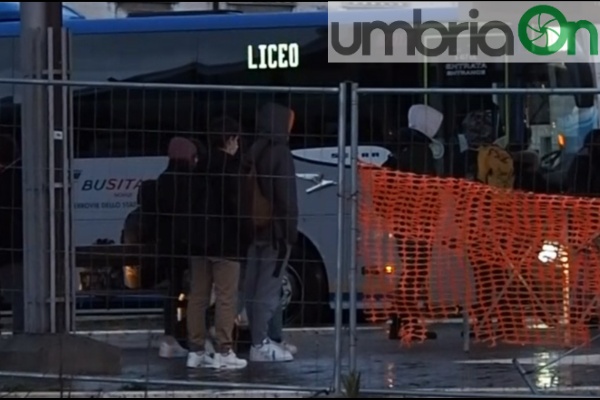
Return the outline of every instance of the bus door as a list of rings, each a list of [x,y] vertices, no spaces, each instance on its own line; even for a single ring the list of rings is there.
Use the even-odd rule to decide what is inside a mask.
[[[509,97],[486,94],[458,94],[446,95],[436,94],[426,96],[426,103],[444,114],[444,121],[440,135],[445,144],[446,150],[444,160],[444,175],[456,177],[472,177],[474,164],[474,154],[472,150],[483,144],[492,143],[505,134],[504,123],[505,118],[502,114],[508,107]],[[438,88],[482,88],[504,87],[506,83],[505,69],[503,64],[474,63],[434,63],[424,66],[426,73],[425,87]]]

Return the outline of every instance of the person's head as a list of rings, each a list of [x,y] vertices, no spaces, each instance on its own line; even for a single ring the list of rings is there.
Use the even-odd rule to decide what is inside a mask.
[[[17,151],[15,143],[10,136],[6,135],[0,135],[0,171],[14,162],[17,157]]]
[[[235,155],[239,148],[239,138],[241,129],[239,124],[231,118],[225,116],[215,119],[210,125],[208,139],[209,146],[223,151],[231,155]]]
[[[295,112],[288,107],[275,103],[268,103],[262,106],[258,114],[257,123],[260,134],[270,136],[276,140],[281,141],[289,141],[290,137],[290,133],[293,127],[295,120]]]
[[[482,145],[488,145],[493,143],[495,139],[493,119],[491,110],[476,110],[468,113],[463,120],[461,125],[462,131],[471,147],[478,147]]]
[[[168,156],[171,162],[184,163],[188,164],[190,167],[194,167],[196,165],[198,156],[198,151],[196,146],[193,142],[188,139],[180,137],[176,137],[170,140],[168,151]]]

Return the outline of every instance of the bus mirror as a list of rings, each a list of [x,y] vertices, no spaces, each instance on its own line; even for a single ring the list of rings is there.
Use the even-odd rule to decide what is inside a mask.
[[[576,94],[575,99],[577,107],[582,108],[589,108],[594,106],[595,104],[595,95],[593,94],[589,94],[585,93],[587,94]]]

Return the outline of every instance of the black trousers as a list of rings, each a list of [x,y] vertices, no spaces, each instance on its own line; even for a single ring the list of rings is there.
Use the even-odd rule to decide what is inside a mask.
[[[432,250],[430,243],[426,241],[409,239],[396,235],[396,239],[400,258],[403,264],[397,289],[394,297],[394,302],[402,317],[409,317],[404,313],[419,315],[423,308],[427,308],[427,304],[429,299],[429,266]]]
[[[174,258],[167,261],[165,266],[167,270],[168,283],[165,301],[164,302],[164,331],[165,335],[172,336],[183,346],[187,346],[186,313],[186,300],[181,300],[180,296],[184,291],[185,286],[183,280],[184,272],[188,265],[186,258]]]

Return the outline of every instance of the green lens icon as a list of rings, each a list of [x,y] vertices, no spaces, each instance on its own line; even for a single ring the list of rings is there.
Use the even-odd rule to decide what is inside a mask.
[[[548,5],[538,5],[526,11],[519,21],[518,30],[519,39],[523,46],[530,52],[536,55],[545,56],[554,54],[563,48],[567,40],[569,35],[567,31],[568,23],[563,13],[556,8]]]

